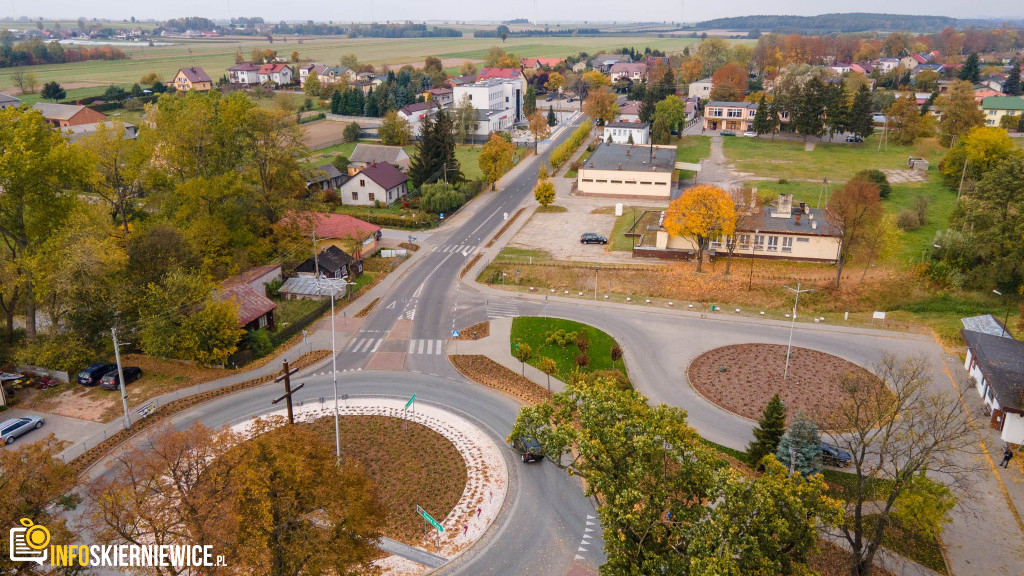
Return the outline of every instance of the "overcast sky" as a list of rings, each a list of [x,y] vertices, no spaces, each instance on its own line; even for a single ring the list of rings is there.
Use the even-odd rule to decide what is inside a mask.
[[[466,0],[341,0],[309,0],[297,2],[283,2],[279,0],[174,0],[170,1],[104,0],[93,2],[78,0],[9,0],[8,15],[65,19],[90,18],[124,19],[133,16],[140,19],[164,19],[183,16],[201,16],[216,19],[243,16],[260,16],[271,22],[302,19],[345,21],[462,20],[498,20],[526,18],[532,21],[679,21],[681,13],[690,22],[720,17],[756,14],[789,14],[812,15],[824,11],[821,0],[779,0],[769,3],[759,0],[735,0],[720,3],[691,0],[684,2],[677,0],[520,0],[513,2],[473,2]],[[1024,18],[1024,1],[1013,0],[860,0],[855,8],[862,12],[941,15],[962,18]]]

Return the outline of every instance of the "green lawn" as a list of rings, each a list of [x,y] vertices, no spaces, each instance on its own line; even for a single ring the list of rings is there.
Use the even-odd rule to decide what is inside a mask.
[[[677,155],[676,159],[678,162],[697,163],[710,156],[711,146],[711,137],[700,135],[693,135],[689,136],[682,136],[675,144],[677,147]],[[690,179],[694,177],[695,172],[690,170],[678,170],[678,179]]]
[[[769,138],[726,138],[723,145],[725,155],[738,171],[752,174],[761,179],[774,179],[805,180],[819,182],[826,177],[831,181],[844,182],[861,170],[873,168],[884,169],[906,168],[908,156],[925,157],[935,167],[946,151],[938,145],[937,139],[920,139],[914,146],[901,146],[890,143],[887,150],[878,151],[878,135],[869,137],[864,144],[832,143],[817,143],[813,151],[807,153],[803,141],[773,140]]]
[[[275,319],[277,329],[282,329],[291,324],[297,321],[314,310],[321,305],[321,301],[309,299],[295,299],[291,300],[276,300]]]
[[[537,367],[540,357],[548,357],[556,361],[558,367],[554,375],[565,382],[576,367],[575,357],[581,352],[574,343],[566,342],[565,346],[560,346],[556,343],[546,344],[546,333],[561,329],[570,332],[586,331],[589,338],[590,346],[588,354],[591,362],[582,371],[592,372],[623,368],[623,361],[619,360],[613,368],[609,350],[617,343],[606,333],[591,326],[569,320],[541,317],[518,317],[513,320],[511,335],[510,348],[514,356],[516,343],[526,343],[532,348],[535,357],[527,363]]]
[[[956,191],[945,187],[936,167],[930,170],[930,180],[926,182],[893,186],[890,196],[882,202],[887,214],[897,214],[904,209],[911,208],[916,197],[923,196],[930,199],[926,224],[912,231],[904,232],[903,238],[902,255],[904,260],[911,259],[920,260],[923,253],[931,248],[937,231],[944,229],[948,226],[950,217],[956,206]]]

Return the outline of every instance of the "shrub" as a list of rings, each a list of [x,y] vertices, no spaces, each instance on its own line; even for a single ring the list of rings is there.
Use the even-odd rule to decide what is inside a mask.
[[[590,134],[594,125],[589,121],[580,125],[570,136],[567,140],[550,152],[549,161],[552,168],[552,172],[556,172],[576,151],[583,142]]]
[[[575,356],[575,362],[578,367],[582,368],[587,366],[590,362],[589,356],[585,353],[581,353]]]
[[[462,190],[443,183],[436,183],[434,184],[424,184],[421,189],[421,196],[420,203],[424,211],[435,213],[449,213],[462,206],[466,200],[466,195]]]
[[[337,190],[327,189],[329,190],[324,190],[319,193],[319,200],[324,203],[332,206],[341,205],[341,198],[339,193]]]
[[[97,350],[93,349],[87,342],[74,334],[68,333],[63,333],[47,338],[40,337],[35,344],[28,344],[17,352],[14,358],[16,363],[33,365],[53,370],[74,372],[91,363],[97,357]]]
[[[789,183],[788,179],[784,178],[780,178],[778,181],[778,184],[785,185]]]
[[[881,198],[887,198],[891,192],[891,186],[885,174],[879,170],[875,169],[869,169],[858,172],[854,177],[856,179],[863,179],[876,185],[879,190],[879,194]]]
[[[361,128],[358,123],[352,122],[346,126],[343,131],[343,136],[346,141],[354,141],[359,139],[361,135]]]
[[[896,222],[898,227],[905,231],[912,231],[920,226],[920,222],[918,214],[914,209],[904,209],[898,214]]]
[[[918,217],[919,224],[923,226],[927,223],[927,214],[929,203],[929,198],[924,196],[919,195],[914,198],[912,206]]]
[[[621,370],[598,370],[587,375],[587,380],[589,384],[600,380],[613,382],[620,390],[627,390],[632,388],[627,376]]]
[[[250,330],[247,335],[247,340],[249,347],[254,353],[256,357],[263,357],[273,351],[274,346],[268,330],[262,328],[257,330]]]

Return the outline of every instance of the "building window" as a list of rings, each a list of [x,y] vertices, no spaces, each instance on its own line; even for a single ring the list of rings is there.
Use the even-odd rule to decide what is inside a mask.
[[[783,237],[782,242],[782,252],[792,252],[793,246],[793,237]]]
[[[754,235],[754,250],[764,250],[765,235]]]
[[[598,183],[607,183],[607,180],[599,179],[595,181]]]
[[[777,236],[768,236],[768,251],[778,251],[779,237]]]
[[[369,193],[368,198],[371,202],[375,201],[375,194],[373,193]]]
[[[352,200],[354,201],[358,201],[358,192],[352,192]]]
[[[360,187],[365,187],[365,179],[360,179]]]
[[[739,250],[750,250],[750,235],[746,234],[740,234],[736,236]]]
[[[588,183],[592,183],[593,181],[593,179],[589,179],[586,178],[582,179],[582,181]]]
[[[638,182],[634,181],[625,181],[625,184],[630,185],[634,185]]]
[[[259,317],[258,322],[258,326],[261,328],[266,327],[268,323],[266,315],[264,315]]]
[[[810,239],[808,238],[798,238],[795,240],[799,243],[805,243],[809,242]]]
[[[614,184],[622,184],[622,181],[618,180],[611,180],[611,183]]]
[[[742,116],[742,110],[736,109],[729,109],[727,112],[727,117],[732,118],[741,118]]]

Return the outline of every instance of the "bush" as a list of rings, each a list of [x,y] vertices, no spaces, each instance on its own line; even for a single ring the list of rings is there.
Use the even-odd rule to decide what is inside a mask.
[[[359,219],[382,227],[393,228],[420,228],[430,226],[435,220],[426,214],[419,213],[412,216],[403,217],[399,215],[391,214],[376,214],[358,215]]]
[[[591,384],[599,380],[613,382],[620,390],[627,390],[632,388],[627,376],[621,371],[617,370],[601,370],[593,372],[587,375],[587,382]]]
[[[589,356],[586,354],[583,353],[576,355],[575,360],[576,365],[581,368],[589,365],[590,361]]]
[[[927,223],[927,213],[929,205],[929,198],[921,195],[914,197],[912,206],[918,217],[919,224],[923,226]]]
[[[466,200],[466,194],[462,190],[443,183],[438,183],[434,184],[426,184],[421,187],[421,196],[420,201],[422,209],[428,212],[437,213],[450,213],[463,205]]]
[[[97,352],[82,339],[72,333],[63,333],[45,339],[41,335],[35,344],[27,344],[14,355],[15,362],[19,364],[27,364],[58,371],[75,372],[92,363],[96,358]]]
[[[361,135],[361,128],[358,123],[352,122],[345,127],[343,131],[343,136],[346,141],[355,141],[359,139]]]
[[[789,183],[788,179],[784,178],[781,178],[778,180],[778,184],[783,185],[785,185]]]
[[[328,190],[324,190],[319,193],[319,200],[324,203],[331,206],[336,206],[341,204],[341,198],[339,193],[337,190],[329,189]]]
[[[257,358],[265,356],[273,351],[274,345],[268,330],[262,328],[257,330],[250,330],[247,335],[247,342],[249,347],[253,352]]]
[[[583,142],[590,134],[594,125],[589,121],[580,125],[570,136],[567,140],[550,152],[549,161],[552,168],[552,172],[556,172],[576,151]]]
[[[265,290],[266,296],[272,299],[276,299],[280,297],[280,293],[279,291],[284,281],[280,278],[278,278],[265,285]]]
[[[891,186],[885,174],[879,170],[875,169],[859,171],[854,177],[855,179],[859,178],[864,179],[876,185],[879,190],[879,194],[881,198],[887,198],[891,192]]]
[[[896,225],[904,231],[913,231],[921,225],[918,214],[914,209],[903,209],[898,215],[896,221]]]

